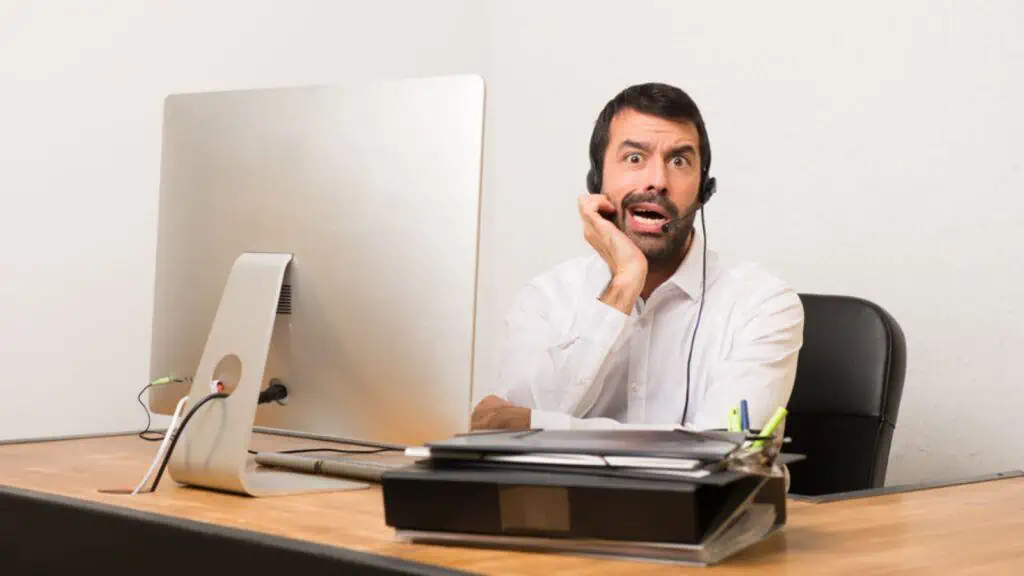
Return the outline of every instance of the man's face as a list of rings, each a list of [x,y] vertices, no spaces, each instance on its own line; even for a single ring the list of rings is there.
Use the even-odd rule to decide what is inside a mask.
[[[626,109],[616,115],[611,122],[608,145],[604,159],[602,191],[617,208],[616,223],[641,250],[650,261],[668,260],[680,257],[692,227],[695,212],[682,221],[671,222],[667,232],[662,231],[662,226],[692,210],[697,201],[700,179],[699,136],[693,123],[680,123]]]

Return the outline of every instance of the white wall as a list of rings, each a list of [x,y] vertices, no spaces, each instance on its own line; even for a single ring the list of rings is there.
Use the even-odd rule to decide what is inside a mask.
[[[147,380],[151,315],[162,100],[170,92],[341,82],[358,77],[480,73],[487,59],[480,4],[472,0],[447,2],[221,1],[116,1],[78,2],[7,0],[0,2],[0,245],[3,255],[0,304],[0,439],[135,429],[145,422],[134,395]]]
[[[1024,131],[1024,88],[1018,70],[1024,58],[1024,7],[1011,1],[976,3],[933,2],[573,2],[95,2],[92,7],[27,0],[0,2],[0,241],[6,262],[0,289],[0,392],[13,395],[0,406],[0,438],[130,429],[142,423],[133,395],[147,374],[161,100],[167,92],[333,82],[355,77],[481,72],[489,79],[476,375],[478,399],[491,388],[501,318],[521,284],[553,263],[585,251],[574,209],[587,165],[586,148],[593,119],[606,100],[629,83],[658,79],[688,89],[706,113],[721,191],[708,209],[710,241],[725,254],[762,261],[801,291],[856,294],[874,300],[894,314],[906,331],[909,349],[907,384],[890,467],[890,483],[1024,466],[1024,451],[1008,439],[1023,398],[1013,359],[1024,343],[1020,260],[1014,255],[1024,236],[1013,224],[1024,217],[1023,174],[1016,136]]]
[[[887,307],[906,330],[909,357],[906,386],[890,463],[889,483],[955,476],[1024,466],[1024,449],[1011,439],[1024,400],[1017,361],[1024,346],[1024,266],[1017,252],[1024,243],[1024,178],[1020,140],[1023,129],[1024,4],[1016,2],[853,1],[669,2],[497,2],[492,5],[489,122],[480,314],[477,382],[483,385],[496,369],[496,327],[519,287],[547,265],[585,250],[573,208],[583,189],[587,143],[594,118],[606,100],[630,83],[655,80],[680,85],[699,102],[709,127],[720,191],[707,211],[710,244],[730,256],[761,261],[801,291],[860,295]]]

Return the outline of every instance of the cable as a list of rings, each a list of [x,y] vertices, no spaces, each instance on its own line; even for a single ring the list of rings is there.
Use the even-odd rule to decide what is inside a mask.
[[[185,431],[185,427],[198,410],[198,409],[211,400],[222,398],[226,398],[229,394],[221,393],[214,393],[206,396],[191,408],[183,420],[179,428],[173,433],[169,448],[164,457],[158,472],[149,491],[150,493],[155,492],[157,488],[178,440]]]
[[[180,437],[184,434],[186,425],[202,406],[213,399],[225,398],[230,394],[219,392],[207,395],[191,408],[177,428],[174,421],[168,431],[170,442],[167,450],[163,457],[159,470],[154,478],[152,486],[149,491],[151,493],[156,491],[175,447]],[[403,450],[394,446],[380,445],[371,442],[357,441],[351,441],[350,444],[366,446],[373,449],[367,450],[352,450],[321,448],[314,448],[287,450],[278,452],[284,454],[292,454],[312,452],[331,452],[347,454],[374,454],[383,452]],[[186,396],[179,404],[179,408],[187,400]],[[248,453],[253,454],[258,453],[250,449]],[[267,401],[274,400],[270,397]]]
[[[681,424],[685,424],[685,421],[688,409],[688,403],[690,391],[691,373],[691,367],[694,345],[702,314],[704,303],[706,285],[707,269],[707,238],[705,218],[705,209],[703,206],[700,212],[703,242],[701,292],[698,313],[690,343],[687,361],[686,386],[686,392],[684,404],[684,410]]]
[[[281,454],[296,454],[309,453],[324,452],[346,454],[376,454],[394,451],[403,451],[397,448],[385,447],[367,450],[349,450],[345,449],[315,448],[293,449],[288,450],[274,451],[274,453]],[[250,449],[248,453],[253,455],[258,454],[258,452]]]
[[[156,431],[150,431],[152,423],[151,412],[148,406],[143,402],[142,397],[145,392],[155,387],[163,386],[169,383],[185,383],[191,385],[192,379],[190,378],[179,379],[172,376],[157,379],[152,381],[143,388],[139,393],[137,397],[137,401],[144,410],[147,417],[147,423],[145,429],[138,433],[138,437],[143,440],[153,442],[161,442],[164,438],[166,434]]]
[[[404,451],[408,446],[403,445],[362,440],[344,437],[304,432],[298,432],[291,430],[254,426],[252,431],[266,434],[298,438],[309,440],[328,442],[334,444],[344,444],[371,448],[388,449]]]
[[[355,439],[342,438],[334,441],[334,442],[375,449],[376,450],[381,452],[394,451],[404,451],[407,446],[403,446]]]
[[[143,402],[142,397],[145,392],[154,386],[154,383],[149,383],[140,391],[137,397],[138,403],[144,408],[147,418],[147,423],[144,430],[138,433],[138,437],[145,441],[158,442],[164,439],[165,434],[150,430],[152,424],[151,413],[148,406]]]
[[[268,387],[259,394],[257,404],[264,404],[272,401],[276,402],[280,402],[286,399],[288,395],[287,387],[277,379],[272,379]]]
[[[131,495],[137,495],[148,482],[166,450],[174,430],[180,417],[188,398],[187,395],[179,401],[175,409],[172,420],[168,429],[168,433],[163,435],[163,441],[158,450],[149,468],[144,476],[132,492]]]
[[[368,450],[329,449],[325,448],[309,448],[307,449],[293,449],[280,451],[277,453],[286,454],[295,454],[317,452],[325,452],[349,454],[374,454],[395,451],[401,451],[395,448],[380,448]]]

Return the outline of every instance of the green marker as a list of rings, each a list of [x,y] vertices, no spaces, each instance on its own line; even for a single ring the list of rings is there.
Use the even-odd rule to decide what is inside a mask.
[[[728,415],[728,432],[741,432],[741,421],[739,409],[735,407],[732,407]]]
[[[760,436],[772,436],[775,430],[782,421],[787,416],[787,410],[783,407],[779,407],[772,416],[764,428],[759,433]],[[754,448],[763,448],[763,440],[756,440],[753,445]]]

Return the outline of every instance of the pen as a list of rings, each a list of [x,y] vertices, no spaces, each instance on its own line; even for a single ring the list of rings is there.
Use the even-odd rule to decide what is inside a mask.
[[[764,428],[760,432],[759,436],[765,437],[773,435],[775,430],[787,414],[787,410],[783,407],[779,407],[772,416]],[[763,440],[758,440],[754,442],[753,447],[758,448],[763,447]]]
[[[740,409],[741,431],[748,431],[750,427],[749,418],[748,405],[747,401],[744,399],[740,401]]]
[[[728,415],[728,430],[731,432],[737,432],[741,431],[739,410],[735,407],[732,407]]]

